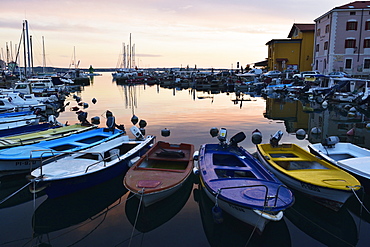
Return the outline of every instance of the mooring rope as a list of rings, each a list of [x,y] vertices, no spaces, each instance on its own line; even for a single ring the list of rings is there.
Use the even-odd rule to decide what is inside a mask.
[[[32,181],[28,183],[19,189],[15,192],[10,195],[1,201],[0,202],[1,205],[3,203],[13,196],[18,193],[30,184],[32,183]]]
[[[144,193],[144,187],[142,190],[141,189],[139,194],[141,194],[139,203],[136,216],[135,219],[132,231],[130,238],[129,245],[127,246],[131,246],[131,243],[133,238],[134,232],[136,228],[137,221],[139,216],[142,200]]]
[[[359,202],[360,203],[362,208],[366,210],[366,212],[370,214],[370,212],[365,206],[358,196],[355,192],[353,188],[354,187],[350,187],[356,198]]]

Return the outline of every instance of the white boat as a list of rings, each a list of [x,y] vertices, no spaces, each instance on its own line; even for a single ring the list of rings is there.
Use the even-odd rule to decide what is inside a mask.
[[[92,129],[88,131],[70,135],[57,139],[46,141],[42,141],[38,143],[23,146],[19,146],[0,150],[0,171],[25,171],[39,167],[44,159],[57,156],[60,157],[65,153],[79,151],[92,147],[101,143],[118,137],[124,134],[123,131],[115,129],[112,131],[107,128],[98,128],[96,129]]]
[[[34,125],[38,124],[40,120],[40,116],[39,116],[31,111],[27,111],[25,112],[14,112],[14,115],[7,115],[10,113],[2,113],[6,115],[7,116],[0,117],[0,130],[10,129],[12,128],[25,126],[30,125]],[[25,113],[23,114],[20,113]]]
[[[342,102],[353,102],[358,99],[360,101],[365,99],[369,96],[369,92],[370,82],[369,80],[354,78],[330,78],[333,82],[330,84],[334,85],[325,97],[325,99]]]
[[[310,152],[335,165],[351,173],[356,176],[360,179],[370,180],[370,150],[363,148],[351,143],[339,142],[338,137],[332,136],[325,139],[323,143],[317,143],[308,145]],[[362,184],[365,185],[363,182],[365,180],[361,180]]]
[[[37,182],[37,187],[46,187],[46,192],[51,199],[96,185],[111,179],[127,171],[131,165],[137,161],[151,146],[155,138],[154,136],[148,136],[145,138],[140,138],[130,139],[128,135],[125,135],[109,140],[86,150],[77,152],[71,152],[69,155],[41,166],[31,172],[31,181]]]

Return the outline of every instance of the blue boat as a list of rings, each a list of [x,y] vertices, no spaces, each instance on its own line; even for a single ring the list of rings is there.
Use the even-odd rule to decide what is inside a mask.
[[[32,190],[37,191],[44,189],[49,198],[55,198],[69,194],[100,184],[124,173],[150,149],[156,137],[150,135],[146,137],[142,136],[130,139],[128,135],[122,135],[116,138],[112,138],[90,148],[80,151],[70,152],[68,155],[54,161],[43,164],[38,168],[32,171],[29,177],[29,180],[36,183],[31,185]],[[134,128],[136,134],[139,128]]]
[[[50,128],[55,128],[59,126],[52,126],[48,123],[40,123],[42,124],[29,125],[11,128],[9,129],[0,129],[0,137],[9,136],[20,134],[22,133],[23,134],[40,131],[46,130]]]
[[[200,183],[208,197],[214,202],[213,213],[216,221],[221,220],[222,211],[226,212],[238,219],[254,227],[261,233],[269,221],[278,221],[282,219],[284,210],[293,205],[294,201],[294,197],[291,191],[284,185],[255,158],[243,148],[237,144],[245,139],[245,134],[241,132],[232,137],[228,144],[226,141],[226,129],[222,128],[218,137],[220,144],[205,144],[200,147],[197,164],[195,163],[194,171],[200,175]],[[218,130],[212,135],[217,136]]]
[[[42,161],[50,157],[57,155],[62,155],[63,153],[77,151],[86,149],[106,141],[123,135],[125,132],[121,130],[115,129],[113,131],[107,128],[100,128],[94,129],[85,132],[74,134],[61,138],[48,141],[42,141],[36,144],[23,146],[19,146],[0,150],[0,171],[27,171],[39,167]]]

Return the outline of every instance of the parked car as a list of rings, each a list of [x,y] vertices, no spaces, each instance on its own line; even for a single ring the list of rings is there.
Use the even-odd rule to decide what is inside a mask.
[[[311,75],[316,75],[321,74],[317,71],[304,71],[297,74],[294,74],[293,77],[293,79],[302,79],[306,76]]]
[[[342,78],[347,77],[345,78],[351,77],[348,73],[344,72],[332,72],[328,74],[329,77],[336,78]]]
[[[252,69],[248,71],[247,74],[251,74],[260,75],[262,74],[262,69]]]
[[[282,73],[280,71],[274,70],[273,71],[269,71],[263,74],[261,74],[265,77],[277,77],[281,76]]]

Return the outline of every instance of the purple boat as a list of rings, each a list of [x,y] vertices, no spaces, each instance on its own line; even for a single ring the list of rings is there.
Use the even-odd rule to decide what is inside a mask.
[[[282,219],[284,210],[293,205],[294,201],[294,197],[291,191],[284,185],[255,158],[248,152],[237,144],[245,139],[245,134],[241,132],[232,137],[228,143],[226,143],[226,129],[221,129],[218,139],[220,140],[220,144],[205,144],[200,147],[198,156],[198,160],[195,164],[194,172],[199,173],[201,185],[208,196],[216,205],[212,208],[215,221],[222,221],[222,210],[255,228],[262,234],[266,224],[270,221],[278,221]],[[214,136],[218,134],[214,133],[210,132]]]

